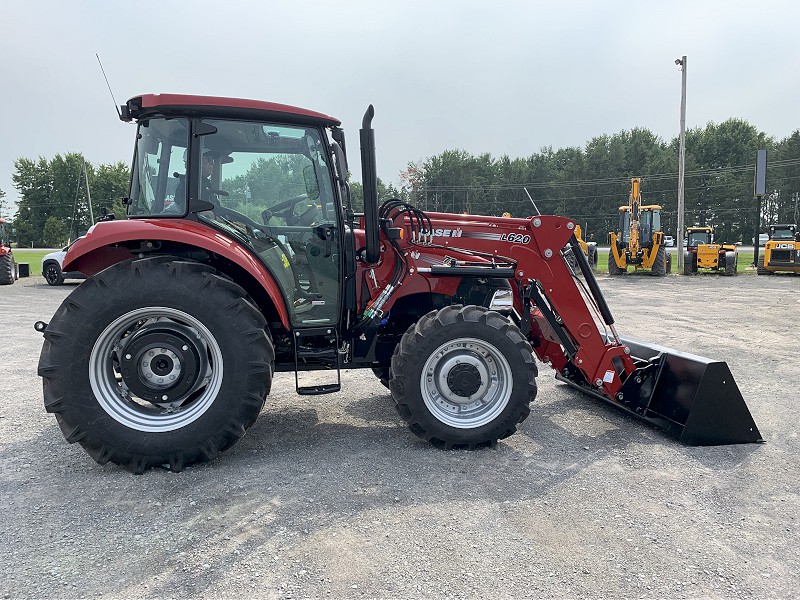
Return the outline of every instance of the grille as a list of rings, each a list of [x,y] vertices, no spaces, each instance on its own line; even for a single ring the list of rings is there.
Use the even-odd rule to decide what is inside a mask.
[[[793,256],[794,252],[790,250],[773,250],[770,258],[770,262],[780,262],[784,263],[793,262]]]

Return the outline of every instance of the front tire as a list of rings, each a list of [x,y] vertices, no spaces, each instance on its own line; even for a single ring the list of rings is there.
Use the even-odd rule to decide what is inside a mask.
[[[628,270],[620,268],[617,264],[614,256],[613,249],[610,248],[608,258],[608,272],[610,276],[620,275]]]
[[[666,256],[666,249],[662,244],[656,252],[655,258],[651,268],[651,274],[657,276],[663,276],[667,274],[666,265],[667,261]]]
[[[457,446],[472,448],[492,444],[515,433],[516,426],[529,416],[529,403],[535,398],[537,390],[535,379],[537,372],[530,345],[516,326],[500,314],[478,306],[451,306],[427,314],[405,333],[392,358],[392,377],[390,387],[399,413],[409,425],[413,433],[436,446],[447,449]]]
[[[43,379],[45,409],[54,413],[68,442],[79,442],[98,463],[114,462],[137,473],[160,464],[178,472],[191,463],[209,461],[238,441],[259,414],[270,386],[274,359],[274,349],[265,329],[265,319],[247,298],[244,290],[204,264],[158,257],[120,263],[93,276],[69,295],[47,327],[38,370]]]

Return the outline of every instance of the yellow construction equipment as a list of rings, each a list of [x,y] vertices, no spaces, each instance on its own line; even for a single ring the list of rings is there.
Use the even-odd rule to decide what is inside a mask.
[[[597,243],[593,241],[588,242],[584,239],[581,226],[575,223],[574,234],[579,245],[584,254],[587,258],[589,264],[593,272],[597,272],[598,258],[598,254]],[[564,250],[565,259],[575,273],[580,273],[577,264],[577,260],[572,252],[572,248],[568,245]]]
[[[687,243],[684,255],[684,274],[689,275],[695,273],[700,269],[710,269],[728,276],[735,276],[737,271],[738,255],[735,245],[714,243],[714,228],[707,226],[687,227]]]
[[[620,220],[618,232],[610,232],[611,244],[608,263],[609,275],[617,275],[627,272],[628,266],[633,266],[635,271],[643,270],[657,276],[662,276],[671,272],[671,258],[664,244],[664,236],[661,226],[661,205],[642,205],[640,190],[641,178],[632,178],[631,183],[631,191],[628,204],[619,207]]]
[[[769,239],[763,249],[763,253],[759,258],[757,266],[757,274],[762,275],[780,272],[787,272],[800,273],[800,233],[796,224],[777,224],[770,226]]]

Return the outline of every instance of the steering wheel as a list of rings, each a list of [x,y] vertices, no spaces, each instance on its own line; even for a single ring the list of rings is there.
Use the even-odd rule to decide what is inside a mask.
[[[288,224],[292,217],[291,212],[295,205],[308,199],[307,194],[301,194],[301,195],[285,200],[276,204],[268,209],[266,209],[261,213],[264,224],[267,224],[276,214],[284,218]]]

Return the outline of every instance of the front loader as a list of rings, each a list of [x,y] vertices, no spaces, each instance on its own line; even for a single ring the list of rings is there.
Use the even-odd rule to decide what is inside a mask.
[[[661,223],[661,205],[642,205],[640,189],[641,178],[632,178],[628,204],[619,207],[619,227],[617,232],[609,232],[611,241],[608,264],[609,275],[619,275],[627,272],[629,266],[633,267],[634,272],[643,271],[660,277],[671,272],[672,259],[666,249]]]
[[[769,227],[769,239],[765,244],[757,265],[757,275],[767,275],[781,272],[800,273],[800,228],[795,224],[774,224]]]
[[[699,269],[707,269],[728,276],[737,275],[738,253],[735,245],[714,243],[714,228],[706,226],[687,227],[687,242],[684,254],[684,274],[689,275],[697,273]]]
[[[378,203],[372,106],[365,115],[360,133],[365,213],[355,214],[350,201],[345,135],[335,118],[305,109],[260,101],[181,95],[143,95],[122,105],[121,119],[138,124],[126,220],[99,223],[69,249],[63,266],[90,276],[66,298],[49,323],[35,324],[45,337],[39,364],[46,410],[54,414],[68,442],[79,442],[98,463],[115,462],[135,472],[162,465],[176,472],[189,464],[211,460],[238,440],[259,416],[276,371],[294,372],[298,394],[321,395],[341,390],[340,369],[371,368],[388,384],[398,412],[414,434],[441,448],[486,446],[511,435],[528,416],[536,393],[537,357],[568,384],[695,445],[756,442],[762,439],[726,364],[618,337],[613,317],[576,238],[574,220],[557,216],[510,218],[425,212],[396,198]],[[571,247],[584,280],[575,277],[561,251]]]

